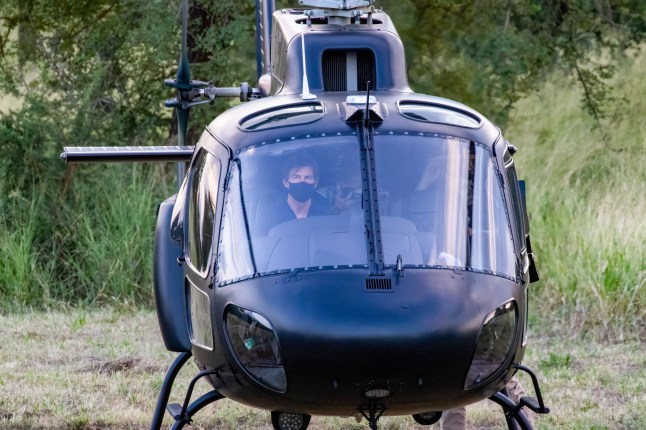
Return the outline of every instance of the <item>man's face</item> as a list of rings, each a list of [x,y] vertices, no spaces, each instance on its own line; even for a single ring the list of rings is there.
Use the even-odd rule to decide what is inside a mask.
[[[294,168],[289,171],[288,179],[283,179],[283,183],[286,188],[288,188],[288,183],[294,183],[305,182],[311,184],[316,185],[316,180],[312,166],[302,166],[300,167]]]

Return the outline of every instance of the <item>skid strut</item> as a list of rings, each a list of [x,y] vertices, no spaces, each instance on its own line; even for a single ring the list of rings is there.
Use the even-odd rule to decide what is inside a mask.
[[[528,397],[521,397],[517,404],[509,398],[507,389],[505,387],[499,392],[493,395],[490,399],[502,407],[509,430],[534,430],[533,426],[522,411],[522,407],[526,407],[536,413],[541,414],[547,414],[551,411],[545,406],[540,389],[537,378],[533,372],[525,366],[516,363],[513,367],[528,374],[531,378],[536,398]]]
[[[518,405],[511,400],[503,391],[507,391],[503,389],[503,390],[488,398],[502,407],[509,430],[535,430],[525,415],[521,410],[522,406]]]
[[[194,387],[197,381],[206,375],[217,374],[218,371],[212,369],[202,371],[195,375],[189,384],[182,406],[175,403],[169,405],[168,402],[173,383],[179,371],[192,355],[190,352],[184,352],[179,354],[170,367],[163,382],[158,399],[150,429],[153,430],[160,430],[163,420],[164,410],[166,409],[174,419],[174,423],[171,427],[172,430],[182,429],[185,425],[190,423],[192,416],[204,407],[218,400],[225,397],[216,390],[211,390],[192,402],[190,401]]]
[[[376,398],[370,398],[369,403],[367,408],[361,408],[360,411],[364,418],[368,419],[369,426],[371,430],[378,430],[378,419],[382,416],[386,409],[382,404],[380,400]]]

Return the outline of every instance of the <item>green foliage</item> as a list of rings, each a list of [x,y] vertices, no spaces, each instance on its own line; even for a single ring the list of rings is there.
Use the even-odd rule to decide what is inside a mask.
[[[521,172],[528,172],[532,227],[543,281],[532,288],[540,299],[539,320],[552,320],[579,333],[601,326],[606,334],[638,331],[644,324],[645,258],[641,246],[645,234],[640,226],[644,193],[643,137],[628,130],[642,130],[643,107],[631,88],[639,89],[638,72],[619,74],[628,64],[616,60],[641,41],[646,30],[646,4],[640,0],[574,1],[511,0],[506,2],[450,0],[383,0],[376,3],[390,13],[404,40],[413,88],[468,103],[502,125],[509,119],[519,137]],[[175,191],[173,166],[97,166],[67,167],[57,159],[63,146],[160,144],[173,142],[172,114],[160,103],[173,94],[161,81],[174,76],[179,48],[179,1],[111,0],[84,1],[6,0],[0,3],[0,92],[3,96],[0,139],[0,246],[4,262],[0,267],[1,308],[6,309],[111,303],[127,307],[151,304],[151,256],[156,204]],[[255,81],[253,0],[191,0],[189,41],[192,79],[211,80],[218,86],[236,86],[243,81]],[[220,102],[212,109],[193,110],[191,140],[229,102]],[[523,98],[543,87],[547,81],[551,94],[519,102]],[[589,131],[610,117],[615,127],[612,132]],[[590,116],[581,116],[577,105],[582,101]],[[279,1],[279,7],[295,6],[295,1]],[[575,84],[580,91],[568,90],[566,99],[562,90]],[[616,113],[632,111],[641,113],[621,116]],[[620,90],[608,91],[612,82]],[[533,162],[522,160],[531,153]],[[632,235],[622,233],[637,228]]]
[[[0,226],[12,225],[12,229],[0,228],[0,252],[3,256],[3,263],[0,267],[0,293],[4,299],[4,303],[15,303],[23,306],[48,300],[50,293],[50,287],[54,280],[52,264],[40,264],[39,257],[43,247],[38,242],[38,233],[39,225],[35,208],[40,206],[38,199],[30,201],[21,196],[13,195],[9,204],[5,204],[0,207]],[[26,208],[26,210],[21,210],[17,208]],[[7,218],[12,215],[12,219]]]
[[[161,103],[173,93],[161,83],[174,75],[179,48],[178,3],[132,0],[105,0],[96,2],[7,0],[0,5],[0,93],[14,96],[20,103],[2,108],[7,111],[0,119],[0,249],[7,256],[0,270],[0,288],[4,308],[32,306],[57,306],[61,304],[113,303],[127,306],[152,304],[151,261],[156,205],[173,192],[174,167],[93,166],[67,167],[58,158],[63,146],[163,144],[172,132],[171,114]],[[217,85],[231,85],[244,67],[251,70],[252,20],[247,19],[254,2],[204,2],[191,6],[195,52],[205,51],[193,71],[199,78],[217,76]],[[216,111],[206,109],[192,124],[199,130]],[[213,54],[230,60],[216,64]]]
[[[568,369],[571,365],[571,361],[572,357],[569,353],[562,355],[555,353],[549,351],[548,358],[539,361],[541,362],[539,364],[542,370],[553,368],[563,368]]]
[[[646,239],[646,225],[643,221],[646,205],[643,197],[646,193],[646,159],[642,156],[646,148],[646,131],[638,122],[646,113],[643,101],[646,96],[646,86],[641,79],[645,59],[641,56],[617,63],[623,72],[615,81],[617,90],[625,101],[624,108],[630,114],[616,119],[609,128],[593,129],[594,119],[575,110],[583,89],[564,85],[558,76],[537,95],[520,102],[508,137],[520,148],[516,159],[521,173],[528,182],[528,204],[531,221],[532,239],[542,281],[531,286],[541,320],[554,330],[576,336],[592,334],[608,340],[642,336],[646,321],[646,249],[643,244]]]
[[[397,1],[384,0],[379,2],[398,25],[398,29],[405,42],[411,84],[417,91],[439,95],[463,102],[479,110],[500,124],[504,124],[516,102],[521,98],[539,89],[551,72],[560,69],[568,71],[566,80],[576,80],[584,90],[582,97],[583,105],[598,122],[617,108],[608,89],[608,80],[614,72],[613,61],[629,47],[637,44],[643,39],[646,28],[646,4],[637,0],[613,0],[601,2],[591,2],[586,0],[564,1],[525,0],[497,1],[413,0]]]

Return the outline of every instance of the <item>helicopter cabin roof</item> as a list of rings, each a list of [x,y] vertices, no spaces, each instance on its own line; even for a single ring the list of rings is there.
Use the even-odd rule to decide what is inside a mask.
[[[223,113],[213,120],[207,128],[211,134],[231,149],[234,154],[242,148],[264,142],[273,142],[299,138],[308,135],[333,136],[337,133],[346,133],[356,130],[356,125],[351,121],[347,121],[344,112],[351,97],[357,98],[357,93],[324,92],[317,94],[317,98],[312,100],[304,100],[298,95],[290,95],[269,97],[242,104]],[[500,135],[500,130],[483,116],[467,106],[449,99],[410,92],[410,93],[370,92],[370,98],[374,97],[373,108],[378,108],[384,120],[375,124],[375,133],[386,134],[391,132],[434,133],[467,139],[481,143],[491,147]],[[356,107],[365,108],[362,103]]]
[[[305,67],[311,92],[326,91],[362,91],[366,89],[368,80],[372,90],[409,92],[403,44],[392,22],[386,13],[378,11],[345,21],[338,20],[327,17],[306,15],[304,10],[285,9],[274,12],[271,59],[271,94],[300,94],[303,88],[303,52],[305,52]]]

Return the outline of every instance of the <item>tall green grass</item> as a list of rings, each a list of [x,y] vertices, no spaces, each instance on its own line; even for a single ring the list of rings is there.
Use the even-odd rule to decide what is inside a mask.
[[[0,292],[3,298],[1,302],[15,305],[26,306],[43,301],[49,301],[50,293],[50,286],[55,282],[53,272],[52,264],[39,264],[39,256],[42,250],[37,241],[38,220],[36,216],[37,209],[40,205],[38,199],[22,202],[29,210],[22,210],[23,205],[15,204],[14,199],[26,199],[18,195],[12,195],[0,213],[0,242],[0,255],[3,261],[0,265]]]
[[[164,166],[110,165],[103,168],[113,170],[109,174],[110,182],[97,182],[91,187],[79,183],[73,201],[64,208],[69,223],[59,234],[61,243],[72,242],[74,246],[63,246],[67,251],[60,257],[59,278],[64,278],[65,293],[58,296],[66,303],[113,304],[129,307],[149,306],[152,302],[152,253],[157,205],[167,196],[173,193],[172,181],[165,173]]]
[[[616,116],[597,124],[579,108],[581,90],[567,84],[568,80],[558,76],[538,94],[521,101],[507,134],[510,140],[520,148],[516,158],[519,171],[528,181],[528,201],[532,240],[542,278],[541,282],[531,286],[538,326],[575,336],[592,333],[603,338],[643,337],[646,329],[646,145],[646,83],[642,78],[646,63],[643,55],[625,61],[618,69],[623,71],[617,78],[615,94],[619,102]]]
[[[34,307],[57,308],[71,306],[112,305],[125,308],[152,306],[152,253],[157,205],[166,197],[174,193],[174,180],[167,165],[130,165],[80,166],[76,170],[66,199],[54,194],[51,189],[40,189],[27,196],[16,194],[1,201],[3,209],[0,216],[0,247],[4,260],[0,268],[0,309],[17,310]]]

